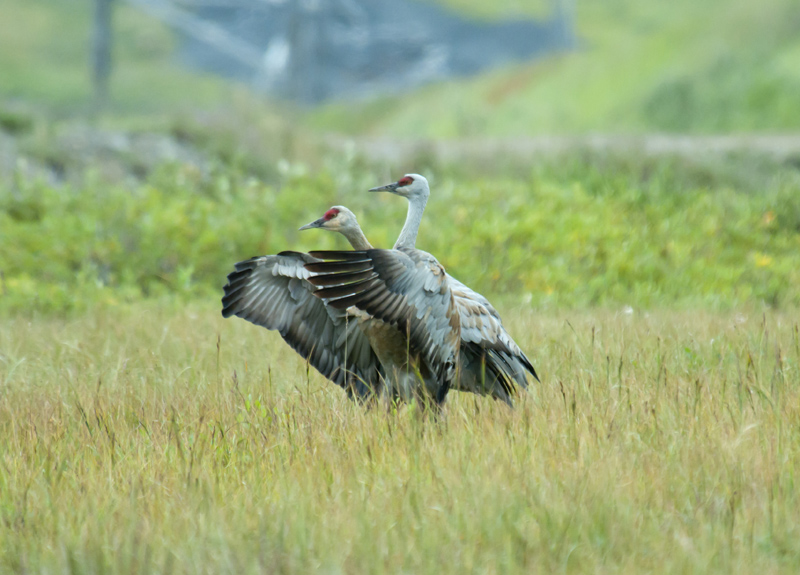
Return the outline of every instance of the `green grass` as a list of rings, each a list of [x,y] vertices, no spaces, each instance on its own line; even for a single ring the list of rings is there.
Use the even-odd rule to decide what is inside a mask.
[[[442,423],[420,422],[411,409],[362,411],[303,364],[276,336],[239,320],[223,320],[213,305],[169,307],[137,306],[96,311],[74,319],[18,318],[4,321],[0,328],[0,564],[2,572],[139,573],[388,572],[441,573],[559,572],[564,573],[796,573],[800,567],[800,499],[797,488],[800,453],[800,346],[796,313],[765,314],[742,309],[726,314],[657,312],[622,315],[606,312],[534,313],[510,307],[501,310],[518,341],[529,352],[543,379],[513,412],[489,400],[450,396]]]

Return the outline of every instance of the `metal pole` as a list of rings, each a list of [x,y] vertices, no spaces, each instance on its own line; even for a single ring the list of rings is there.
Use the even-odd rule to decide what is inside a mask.
[[[556,0],[556,17],[560,30],[560,39],[564,48],[569,49],[574,49],[575,45],[575,35],[574,31],[575,19],[575,0]]]
[[[112,60],[111,54],[112,48],[112,0],[95,0],[94,23],[92,49],[92,77],[94,93],[94,112],[100,111],[105,107],[108,97],[108,85],[111,72]]]

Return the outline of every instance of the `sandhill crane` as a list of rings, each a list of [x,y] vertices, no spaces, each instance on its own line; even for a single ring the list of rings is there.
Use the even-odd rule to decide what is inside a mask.
[[[323,301],[312,295],[316,288],[308,282],[309,272],[304,265],[319,261],[308,254],[286,251],[275,255],[256,257],[235,264],[235,271],[228,275],[228,282],[224,287],[222,317],[237,316],[257,325],[279,332],[282,338],[325,377],[346,389],[349,396],[363,401],[375,394],[384,376],[381,364],[359,322],[349,320],[346,311],[326,306]],[[323,217],[300,228],[300,230],[318,228],[341,232],[355,249],[367,249],[371,247],[361,231],[354,214],[342,206],[335,206],[327,211]]]
[[[306,269],[314,273],[307,280],[320,288],[313,294],[324,300],[328,306],[342,310],[362,310],[371,325],[380,326],[375,331],[367,329],[376,352],[390,375],[391,393],[406,400],[416,398],[424,406],[438,407],[442,404],[450,388],[455,384],[461,339],[461,327],[454,298],[444,269],[432,255],[414,248],[401,247],[393,250],[372,249],[351,251],[316,251],[309,255],[328,261],[305,264]]]
[[[505,329],[499,314],[487,299],[452,276],[447,275],[458,307],[461,324],[462,348],[463,359],[461,365],[462,378],[458,386],[464,390],[482,393],[488,393],[511,404],[509,394],[515,394],[514,383],[527,389],[529,375],[538,381],[538,376],[530,361]],[[405,236],[402,232],[395,245],[415,245],[418,230],[430,192],[428,180],[419,174],[408,174],[393,184],[371,188],[372,192],[389,192],[406,198],[409,202],[406,224],[413,221],[413,227]]]
[[[310,294],[316,289],[309,283],[310,273],[303,265],[321,262],[310,255],[294,252],[282,252],[278,255],[257,257],[237,264],[234,272],[229,275],[223,299],[223,317],[235,315],[253,323],[279,332],[285,341],[327,378],[346,388],[350,396],[362,400],[370,397],[399,398],[408,401],[416,397],[426,402],[429,398],[441,403],[446,392],[438,383],[442,378],[440,373],[454,363],[439,365],[417,351],[417,341],[424,341],[425,330],[414,320],[406,323],[416,338],[410,343],[406,333],[391,324],[362,311],[329,306]],[[342,233],[356,251],[372,248],[360,228],[354,213],[342,206],[334,206],[321,218],[304,226],[300,230],[319,228]],[[424,390],[419,387],[420,380],[426,384]],[[323,279],[318,284],[327,285]]]
[[[537,375],[530,361],[507,332],[498,313],[486,298],[445,273],[442,282],[452,294],[459,323],[459,378],[451,383],[454,389],[481,394],[488,394],[511,405],[516,385],[527,389],[529,375],[538,380]],[[387,262],[388,256],[382,253],[379,258],[369,250],[350,256],[345,252],[312,252],[322,259],[351,260],[346,272],[325,281],[356,282],[357,289],[350,288],[350,296],[333,305],[354,305],[370,313],[385,313],[393,304],[384,302],[388,295],[380,296],[385,290],[396,300],[406,299],[413,291],[418,289],[421,278],[391,276],[393,262]],[[409,204],[406,221],[393,250],[401,253],[415,253],[416,238],[430,191],[427,179],[417,174],[408,174],[395,183],[370,189],[374,192],[385,191],[408,198]],[[333,263],[307,265],[315,272],[331,274],[340,271]],[[341,287],[338,291],[322,290],[315,295],[322,297],[331,297],[347,291]],[[375,284],[386,286],[375,295]],[[311,283],[320,284],[321,279],[311,278]],[[415,307],[416,314],[429,313]],[[435,340],[445,333],[430,336]],[[445,271],[436,261],[437,270]]]

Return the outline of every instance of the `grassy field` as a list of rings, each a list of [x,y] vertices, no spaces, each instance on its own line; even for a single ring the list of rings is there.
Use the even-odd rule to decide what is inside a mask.
[[[142,305],[91,312],[75,319],[17,318],[2,322],[0,337],[0,571],[24,573],[366,573],[556,572],[565,573],[796,573],[800,567],[800,385],[800,339],[796,314],[744,310],[728,313],[686,312],[616,313],[603,311],[539,313],[508,307],[502,310],[514,335],[531,356],[542,377],[513,412],[489,400],[451,395],[442,422],[421,421],[411,409],[363,411],[312,371],[274,335],[238,320],[222,320],[215,306],[165,307]]]
[[[800,561],[800,156],[741,152],[675,155],[574,148],[540,156],[439,160],[420,143],[415,157],[382,161],[344,146],[327,150],[318,130],[378,137],[449,138],[583,132],[782,132],[800,129],[799,7],[789,0],[646,3],[623,0],[577,2],[579,51],[424,88],[412,94],[309,111],[284,110],[241,89],[180,68],[173,58],[174,39],[165,28],[120,2],[110,107],[92,121],[87,60],[89,3],[84,0],[6,0],[0,22],[0,167],[0,274],[0,573],[631,573],[798,573]],[[543,378],[512,410],[488,400],[451,394],[441,421],[425,420],[412,408],[363,410],[315,373],[273,333],[219,314],[221,287],[234,262],[259,254],[345,246],[330,233],[295,231],[336,203],[352,207],[375,246],[391,246],[405,215],[404,200],[365,192],[410,170],[429,176],[433,190],[418,241],[457,277],[490,297]],[[548,2],[441,0],[475,17],[543,16]],[[139,157],[132,143],[138,133],[187,152],[175,160]]]

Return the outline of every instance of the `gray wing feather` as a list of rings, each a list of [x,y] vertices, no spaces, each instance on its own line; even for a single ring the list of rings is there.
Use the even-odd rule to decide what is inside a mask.
[[[235,264],[235,271],[229,274],[223,299],[222,317],[238,316],[254,324],[279,332],[284,340],[324,376],[361,399],[367,398],[381,378],[380,364],[366,337],[359,327],[357,320],[349,320],[345,311],[326,306],[323,301],[313,295],[315,287],[308,282],[309,273],[304,264],[320,261],[306,254],[295,252],[282,252],[277,255],[257,257]]]
[[[530,361],[504,328],[499,314],[487,299],[449,275],[450,285],[459,314],[461,325],[461,376],[455,389],[483,394],[489,394],[510,404],[517,387],[527,388],[529,375],[538,381],[538,377]]]
[[[357,252],[311,252],[312,256],[334,261],[307,264],[305,268],[313,274],[309,282],[325,286],[314,294],[326,300],[330,306],[345,309],[352,305],[398,328],[408,335],[412,351],[420,354],[442,385],[441,393],[445,394],[453,382],[460,344],[460,324],[456,307],[445,271],[433,256],[419,250],[371,250]],[[343,261],[362,264],[348,266],[347,272],[332,274],[335,265],[341,269]]]

